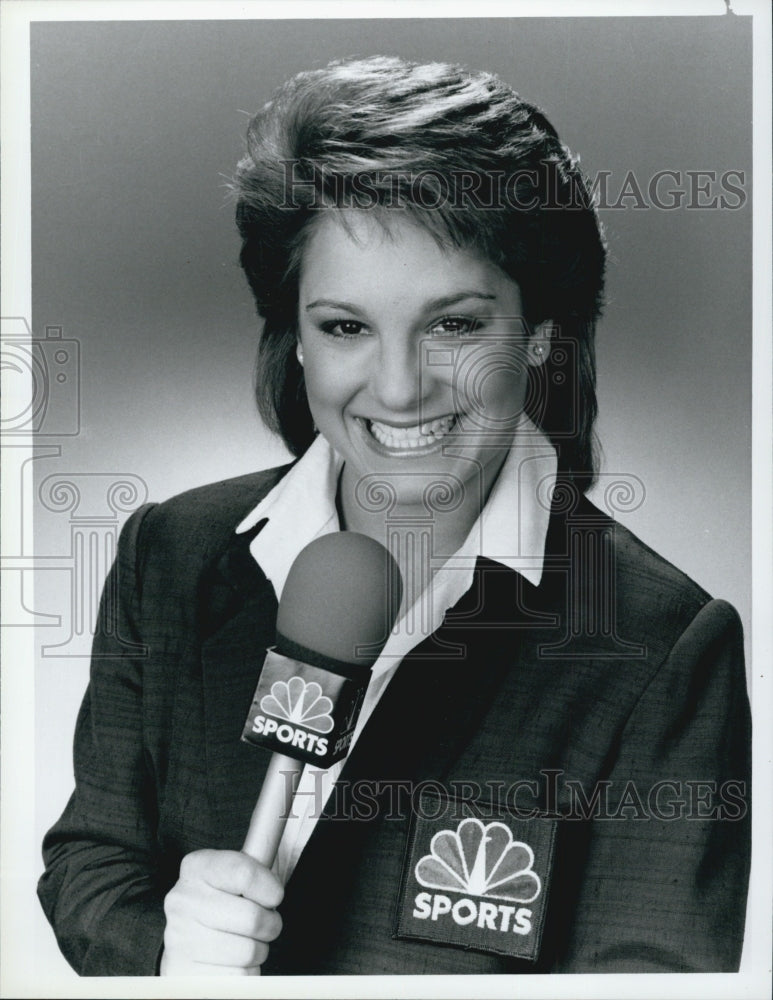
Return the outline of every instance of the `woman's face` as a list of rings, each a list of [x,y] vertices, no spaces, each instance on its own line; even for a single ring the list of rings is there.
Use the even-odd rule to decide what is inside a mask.
[[[345,461],[350,484],[372,474],[391,481],[402,502],[420,501],[430,480],[449,484],[454,492],[475,489],[481,505],[508,451],[523,409],[527,383],[526,366],[535,361],[524,326],[519,286],[493,263],[471,252],[440,248],[429,233],[405,216],[393,213],[386,227],[364,211],[348,213],[345,227],[334,213],[318,222],[303,254],[299,291],[299,336],[309,403],[316,426]]]

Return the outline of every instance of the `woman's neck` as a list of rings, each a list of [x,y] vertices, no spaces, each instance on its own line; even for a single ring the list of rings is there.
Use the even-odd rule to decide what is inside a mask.
[[[337,491],[337,505],[342,529],[363,533],[384,545],[396,560],[403,576],[404,588],[403,610],[410,607],[429,584],[436,571],[461,547],[481,512],[501,467],[500,461],[495,468],[481,467],[479,475],[466,482],[460,496],[453,497],[443,490],[441,481],[436,496],[428,492],[419,497],[407,497],[391,486],[385,476],[383,484],[373,486],[368,493],[357,489],[359,480],[347,464],[343,467]],[[393,481],[399,485],[399,476]]]

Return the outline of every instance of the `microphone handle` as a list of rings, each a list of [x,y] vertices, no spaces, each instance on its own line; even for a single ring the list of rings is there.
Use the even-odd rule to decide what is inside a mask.
[[[283,754],[273,753],[271,758],[263,784],[251,817],[242,852],[271,869],[286,823],[290,813],[296,789],[305,763]]]

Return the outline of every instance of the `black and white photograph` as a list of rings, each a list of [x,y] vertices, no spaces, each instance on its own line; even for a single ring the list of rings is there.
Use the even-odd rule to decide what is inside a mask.
[[[768,997],[771,986],[771,548],[770,9],[760,2],[509,4],[159,3],[7,2],[3,4],[2,823],[2,996]]]

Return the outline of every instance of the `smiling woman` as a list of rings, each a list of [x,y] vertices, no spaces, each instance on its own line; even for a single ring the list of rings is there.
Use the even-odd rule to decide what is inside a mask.
[[[294,76],[254,118],[234,182],[243,266],[263,322],[257,372],[259,410],[298,459],[290,465],[205,487],[140,510],[128,520],[104,597],[89,686],[76,733],[76,792],[46,839],[40,898],[67,958],[82,974],[305,974],[729,971],[739,966],[749,865],[749,718],[738,617],[587,500],[594,475],[595,365],[593,341],[606,261],[602,233],[584,177],[543,114],[490,74],[374,56]],[[269,755],[237,741],[255,684],[255,663],[274,671],[277,605],[297,556],[310,542],[334,531],[363,533],[389,549],[405,581],[400,614],[352,711],[350,755],[324,770],[307,762],[291,794],[287,820],[271,867],[239,850],[250,819],[249,795],[269,770]],[[274,729],[303,745],[307,693],[333,700],[297,680],[275,682],[260,703]],[[330,582],[323,573],[314,610],[324,607]]]
[[[527,334],[518,285],[495,265],[476,253],[441,246],[428,232],[402,213],[383,221],[364,211],[342,223],[334,213],[316,227],[304,253],[299,292],[299,349],[308,401],[317,429],[344,460],[339,490],[343,527],[386,539],[384,517],[357,502],[357,484],[371,473],[402,482],[391,517],[396,521],[421,514],[427,475],[447,482],[454,499],[448,511],[435,511],[433,539],[438,552],[456,552],[483,507],[523,418],[528,366],[542,363],[547,355],[544,325]],[[427,579],[412,582],[404,558],[401,567],[408,584],[406,595],[423,591]],[[412,573],[429,574],[433,563],[412,563]],[[442,350],[443,364],[430,363]],[[463,377],[473,369],[483,378]]]

